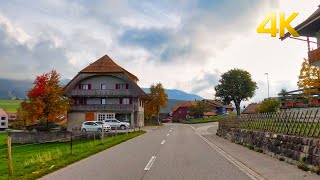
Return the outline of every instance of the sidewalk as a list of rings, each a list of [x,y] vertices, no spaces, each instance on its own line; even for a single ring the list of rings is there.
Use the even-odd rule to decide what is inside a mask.
[[[265,154],[260,153],[250,150],[247,148],[237,144],[230,142],[230,141],[215,135],[218,127],[218,123],[210,123],[210,125],[206,125],[201,127],[196,128],[196,131],[200,133],[204,137],[214,144],[219,147],[239,161],[241,162],[254,171],[266,179],[285,180],[293,180],[310,179],[319,180],[320,176],[313,173],[305,172],[292,165],[269,156]]]

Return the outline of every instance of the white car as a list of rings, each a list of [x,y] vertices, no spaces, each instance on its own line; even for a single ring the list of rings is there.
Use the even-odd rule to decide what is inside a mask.
[[[107,119],[109,120],[104,120],[103,122],[110,125],[112,128],[116,128],[116,127],[121,129],[122,130],[123,130],[129,127],[130,125],[130,123],[124,122],[122,122],[116,119]]]
[[[108,124],[104,123],[100,121],[86,121],[88,122],[83,122],[82,124],[81,131],[84,132],[102,132],[102,127],[104,131],[107,132],[110,130],[111,130],[111,126]]]

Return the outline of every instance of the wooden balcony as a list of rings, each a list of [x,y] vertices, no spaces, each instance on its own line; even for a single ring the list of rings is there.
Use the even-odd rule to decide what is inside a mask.
[[[79,105],[73,105],[71,106],[71,110],[76,111],[95,111],[102,110],[119,111],[133,111],[134,107],[132,104],[91,104],[83,105],[77,104]]]
[[[312,65],[316,65],[320,63],[320,48],[313,50],[308,52],[309,64]]]
[[[76,97],[111,97],[128,96],[132,96],[132,91],[129,89],[94,89],[90,90],[72,90],[71,95],[71,96]]]

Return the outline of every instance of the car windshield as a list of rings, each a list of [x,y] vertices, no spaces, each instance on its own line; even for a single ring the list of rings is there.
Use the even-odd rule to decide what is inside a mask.
[[[103,123],[101,122],[97,122],[95,123],[101,125]]]

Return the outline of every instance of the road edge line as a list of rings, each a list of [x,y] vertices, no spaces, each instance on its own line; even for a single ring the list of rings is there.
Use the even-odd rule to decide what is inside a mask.
[[[244,164],[235,158],[219,147],[207,139],[197,132],[194,133],[196,134],[204,141],[215,150],[230,162],[236,166],[239,169],[247,175],[252,179],[255,180],[265,180],[265,178],[264,178],[260,175]]]

